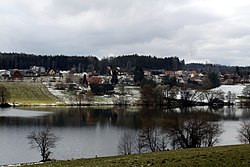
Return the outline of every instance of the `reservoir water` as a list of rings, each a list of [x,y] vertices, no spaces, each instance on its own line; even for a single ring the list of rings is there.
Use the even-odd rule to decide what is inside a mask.
[[[117,146],[121,135],[125,132],[129,131],[134,132],[143,127],[145,122],[154,121],[156,124],[168,111],[167,109],[144,111],[146,109],[132,108],[125,109],[123,108],[63,108],[52,107],[48,108],[19,109],[15,108],[0,109],[0,165],[30,162],[36,162],[41,160],[40,153],[36,150],[30,149],[26,136],[32,131],[36,129],[41,129],[49,126],[55,134],[60,136],[60,140],[53,152],[51,158],[64,160],[71,159],[86,158],[100,156],[108,156],[117,155]],[[237,138],[237,130],[239,129],[241,121],[250,119],[250,108],[225,107],[224,108],[211,110],[207,108],[201,108],[205,112],[209,112],[215,116],[218,121],[222,122],[222,128],[224,131],[220,137],[220,142],[216,145],[223,145],[240,144]],[[174,112],[181,112],[179,108]]]

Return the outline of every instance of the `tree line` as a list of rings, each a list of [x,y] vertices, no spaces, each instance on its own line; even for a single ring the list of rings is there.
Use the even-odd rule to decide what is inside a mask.
[[[181,68],[185,65],[184,60],[180,61],[178,57],[171,57],[159,58],[150,56],[142,55],[140,56],[136,54],[132,55],[126,55],[115,57],[108,58],[104,58],[101,60],[101,64],[105,66],[109,65],[109,64],[113,65],[111,66],[120,67],[124,69],[129,70],[132,68],[130,67],[134,67],[138,66],[143,68],[144,69],[150,69],[155,70],[159,69],[172,70],[176,70],[183,69]]]
[[[240,76],[250,75],[250,66],[242,67],[244,66],[230,66],[215,64],[209,64],[195,63],[191,63],[189,64],[185,64],[185,67],[184,65],[183,70],[191,70],[195,69],[196,70],[199,72],[206,72],[208,73],[213,71],[214,72],[220,72],[221,74],[225,74],[229,73],[232,74],[236,74]]]
[[[112,57],[100,59],[94,56],[76,56],[54,55],[38,55],[22,53],[0,53],[0,65],[1,69],[12,69],[16,68],[21,69],[28,69],[32,66],[42,66],[47,69],[62,70],[69,70],[73,69],[77,72],[90,71],[96,71],[102,73],[106,73],[107,66],[116,67],[120,67],[121,69],[129,71],[134,69],[137,65],[145,69],[150,69],[154,70],[158,69],[173,70],[177,70],[182,68],[184,64],[184,60],[180,61],[178,57],[170,57],[160,58],[149,56],[140,56],[136,54],[132,55],[125,55],[116,57]]]
[[[28,69],[32,66],[42,66],[46,68],[46,69],[63,70],[69,70],[73,68],[80,71],[82,70],[86,70],[87,68],[92,69],[98,68],[98,64],[99,60],[95,57],[91,56],[73,56],[55,55],[57,56],[45,55],[41,56],[41,55],[28,54],[24,53],[0,53],[0,67],[3,69],[15,69],[13,68],[22,69]]]
[[[99,59],[95,56],[77,56],[55,55],[39,55],[23,53],[14,53],[16,52],[8,53],[0,53],[0,65],[1,69],[12,69],[16,68],[21,69],[27,69],[33,66],[42,66],[47,69],[62,70],[69,70],[73,68],[76,72],[88,71],[92,71],[94,70],[101,73],[106,73],[106,66],[119,67],[124,70],[128,71],[133,70],[137,65],[145,69],[158,70],[156,69],[173,70],[196,70],[200,72],[209,72],[213,71],[223,73],[234,73],[240,76],[249,75],[250,73],[250,66],[246,67],[233,66],[229,66],[214,64],[207,64],[197,63],[185,64],[185,60],[181,60],[177,57],[169,57],[159,58],[154,56],[148,55],[140,55],[136,54],[128,55],[123,55],[112,57],[106,57]]]

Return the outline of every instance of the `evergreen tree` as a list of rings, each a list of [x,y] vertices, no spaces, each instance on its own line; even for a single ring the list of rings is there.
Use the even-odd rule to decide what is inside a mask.
[[[79,81],[81,85],[86,86],[88,86],[88,83],[86,74],[84,74],[82,79],[81,77],[80,80],[81,81]]]
[[[138,66],[135,68],[134,75],[134,82],[137,84],[141,82],[144,78],[144,72],[142,68]]]
[[[208,78],[212,85],[211,84],[211,88],[214,88],[220,86],[220,79],[217,73],[216,72],[212,72],[208,74]]]
[[[118,83],[118,75],[116,70],[112,70],[112,74],[111,83],[115,85],[116,84]]]
[[[177,78],[176,77],[172,77],[168,75],[164,77],[162,81],[162,83],[165,85],[169,85],[172,89],[173,86],[177,86]]]

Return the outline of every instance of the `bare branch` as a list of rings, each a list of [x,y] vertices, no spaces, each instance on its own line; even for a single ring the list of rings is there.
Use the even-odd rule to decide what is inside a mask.
[[[42,157],[42,161],[48,161],[51,154],[51,149],[56,147],[56,143],[59,141],[59,137],[54,134],[49,127],[45,129],[40,131],[35,130],[28,134],[26,138],[29,140],[28,144],[29,144],[31,149],[37,149],[40,153]]]

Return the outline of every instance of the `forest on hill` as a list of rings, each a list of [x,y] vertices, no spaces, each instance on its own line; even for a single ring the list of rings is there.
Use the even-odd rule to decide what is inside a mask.
[[[231,73],[232,74],[236,74],[240,76],[249,75],[250,75],[250,66],[243,67],[241,66],[230,66],[215,64],[211,64],[193,63],[189,63],[191,64],[186,64],[183,66],[183,70],[197,70],[199,72],[211,72],[211,71],[223,74]]]
[[[200,72],[209,72],[213,71],[223,73],[235,73],[239,75],[243,75],[250,74],[250,66],[246,67],[230,66],[214,64],[207,64],[195,63],[185,64],[185,60],[181,60],[177,57],[167,57],[161,58],[153,56],[147,55],[140,55],[136,54],[130,55],[123,55],[114,57],[110,57],[99,59],[94,56],[76,56],[54,55],[38,55],[23,53],[0,53],[0,69],[28,69],[32,66],[40,66],[45,67],[48,71],[49,69],[60,70],[68,70],[75,69],[75,72],[94,71],[102,74],[107,72],[107,66],[114,67],[118,67],[124,71],[128,71],[134,70],[136,66],[140,66],[144,69],[155,70],[196,70]]]
[[[73,56],[57,55],[53,56],[49,55],[38,55],[22,53],[0,53],[0,65],[1,69],[15,69],[13,68],[22,69],[27,69],[33,66],[42,66],[47,69],[62,70],[69,70],[73,68],[78,72],[88,71],[92,71],[94,70],[101,73],[106,70],[107,66],[116,67],[120,67],[121,69],[128,70],[134,69],[137,65],[145,69],[150,69],[155,70],[159,69],[172,70],[178,70],[182,68],[184,64],[184,61],[180,61],[178,57],[170,57],[160,58],[149,56],[140,56],[136,54],[132,55],[127,55],[115,57],[104,58],[100,60],[96,57],[92,56]]]

